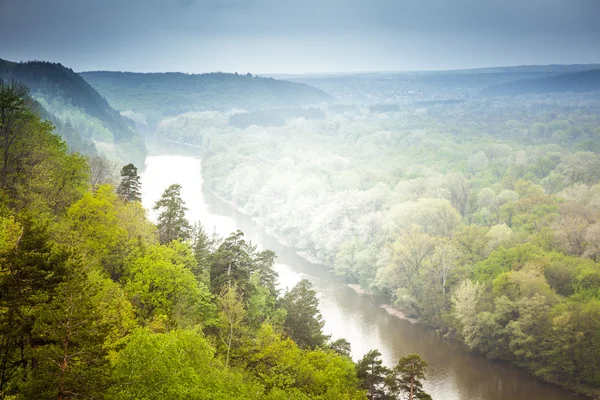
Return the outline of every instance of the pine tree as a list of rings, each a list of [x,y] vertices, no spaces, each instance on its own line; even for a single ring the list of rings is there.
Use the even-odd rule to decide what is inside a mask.
[[[157,225],[159,233],[159,239],[162,244],[166,244],[178,239],[183,240],[189,239],[191,234],[192,229],[185,217],[185,213],[187,209],[184,202],[181,197],[181,185],[177,184],[173,184],[163,192],[162,197],[155,204],[153,209],[160,212]]]
[[[427,364],[418,354],[411,354],[400,358],[398,362],[386,379],[386,382],[391,393],[397,396],[407,396],[408,400],[431,400],[431,396],[424,392],[421,380],[425,380],[425,375]]]
[[[120,174],[122,179],[120,184],[117,190],[117,193],[121,199],[125,202],[141,201],[141,187],[140,178],[138,175],[138,169],[132,164],[128,164],[123,167]]]
[[[381,357],[381,353],[377,350],[371,350],[363,356],[364,357],[357,362],[357,375],[360,381],[361,390],[362,389],[367,391],[367,398],[370,400],[383,400],[389,398],[385,392],[385,378],[391,372],[388,368],[384,366]]]
[[[303,279],[291,290],[283,296],[282,303],[283,307],[287,312],[287,316],[284,325],[291,339],[297,343],[300,348],[310,348],[323,347],[329,336],[323,334],[322,329],[324,325],[324,321],[318,307],[318,300],[309,280]]]

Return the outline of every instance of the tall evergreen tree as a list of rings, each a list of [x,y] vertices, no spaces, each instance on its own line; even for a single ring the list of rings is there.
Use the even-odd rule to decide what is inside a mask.
[[[368,399],[371,400],[384,400],[390,398],[385,391],[385,378],[391,372],[388,368],[384,366],[381,357],[381,353],[377,350],[371,350],[363,356],[364,357],[357,362],[357,376],[360,381],[360,385],[361,389],[366,390]]]
[[[157,227],[159,232],[159,239],[162,244],[167,244],[177,239],[186,240],[190,238],[192,228],[184,216],[187,209],[181,195],[181,185],[177,184],[173,184],[164,191],[161,198],[156,202],[153,208],[155,211],[159,211]]]
[[[132,164],[127,164],[122,168],[120,173],[121,177],[121,182],[117,190],[117,193],[122,200],[126,202],[141,201],[141,185],[140,178],[138,174],[138,169]]]
[[[282,302],[283,308],[287,311],[287,316],[284,325],[290,338],[297,343],[300,348],[310,348],[323,347],[329,336],[323,334],[322,329],[324,325],[324,321],[318,307],[318,300],[316,296],[316,292],[312,289],[312,284],[307,279],[303,279],[283,297]]]
[[[388,387],[391,393],[397,396],[403,396],[409,400],[431,400],[431,396],[423,391],[423,387],[422,380],[426,380],[425,375],[427,364],[418,354],[411,354],[400,358],[398,362],[386,379]]]
[[[246,299],[250,294],[251,288],[250,281],[250,277],[252,270],[252,261],[251,254],[253,250],[251,246],[244,240],[244,234],[238,230],[227,237],[220,245],[213,254],[211,258],[210,280],[213,293],[218,295],[222,292],[224,288],[236,284],[241,295]]]

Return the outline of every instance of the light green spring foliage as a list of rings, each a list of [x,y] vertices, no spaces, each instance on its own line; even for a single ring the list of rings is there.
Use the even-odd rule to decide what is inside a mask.
[[[191,242],[186,232],[167,241],[159,235],[138,200],[118,198],[114,187],[88,178],[89,169],[83,157],[66,154],[66,147],[28,107],[25,94],[18,86],[0,88],[0,115],[9,116],[0,122],[0,133],[14,138],[10,147],[0,147],[4,154],[0,171],[0,315],[0,397],[14,399],[332,399],[362,399],[352,360],[329,349],[325,342],[316,350],[304,350],[283,336],[286,310],[278,303],[273,251],[258,251],[237,232],[227,240],[205,237],[199,229]],[[239,260],[235,275],[223,276],[227,256]],[[286,352],[265,353],[271,345]],[[227,292],[210,290],[228,286]],[[224,286],[210,284],[213,278]]]
[[[129,270],[127,282],[125,288],[129,298],[137,307],[140,321],[147,321],[151,324],[164,319],[169,328],[194,326],[201,323],[212,323],[215,311],[208,288],[197,281],[190,267],[190,263],[194,263],[193,255],[188,251],[185,255],[177,254],[177,250],[169,246],[155,245],[146,250],[146,254],[133,262]]]
[[[325,118],[316,120],[289,118],[284,126],[250,126],[242,130],[227,124],[224,113],[213,119],[214,124],[204,130],[207,116],[190,114],[162,121],[159,132],[165,137],[191,142],[204,148],[203,177],[206,187],[235,204],[282,241],[323,262],[326,267],[369,290],[384,294],[405,314],[443,331],[456,332],[472,350],[524,366],[539,377],[574,387],[600,388],[600,347],[595,320],[583,323],[581,315],[595,312],[600,293],[600,156],[596,144],[600,138],[600,117],[586,110],[598,109],[598,99],[584,94],[528,95],[517,98],[473,98],[461,104],[407,105],[388,112],[360,109],[349,112],[330,107]],[[465,296],[466,281],[478,289],[478,296]]]
[[[175,330],[164,333],[155,333],[146,329],[140,329],[130,337],[126,346],[115,358],[113,377],[116,383],[109,391],[106,398],[118,400],[133,399],[147,400],[178,399],[259,399],[262,392],[261,386],[246,377],[243,373],[225,368],[215,357],[215,351],[199,331],[191,329],[187,330]]]
[[[331,350],[316,349],[312,350],[301,350],[291,339],[286,338],[275,332],[271,325],[266,324],[262,326],[257,335],[257,340],[250,349],[249,364],[253,369],[255,375],[271,394],[272,398],[281,398],[274,395],[291,388],[290,392],[301,398],[328,399],[363,399],[365,394],[357,389],[358,381],[353,363],[348,357],[341,357]]]

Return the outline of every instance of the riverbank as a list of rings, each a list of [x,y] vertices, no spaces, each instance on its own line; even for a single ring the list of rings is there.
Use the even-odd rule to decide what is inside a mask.
[[[407,316],[401,311],[388,304],[383,304],[379,306],[379,307],[385,310],[389,314],[397,318],[405,320],[410,322],[414,324],[421,323],[417,319],[411,318]],[[367,295],[371,296],[374,294],[364,289],[361,285],[357,284],[348,284],[346,285],[359,295]]]
[[[354,289],[350,290],[341,278],[337,277],[321,264],[317,265],[310,263],[291,246],[279,245],[280,241],[272,237],[249,216],[238,211],[234,204],[214,196],[206,187],[203,193],[198,183],[202,182],[200,161],[197,157],[149,157],[150,171],[159,176],[146,176],[142,186],[148,185],[147,190],[158,193],[166,183],[179,178],[184,188],[191,186],[196,190],[183,190],[184,200],[194,215],[207,226],[220,226],[220,233],[242,230],[248,239],[262,248],[273,249],[279,255],[276,262],[285,273],[279,276],[291,287],[301,278],[310,278],[319,299],[319,307],[325,321],[325,332],[335,338],[344,337],[352,344],[352,359],[357,360],[370,350],[376,348],[381,351],[385,365],[394,365],[398,358],[410,353],[418,353],[430,364],[430,370],[425,389],[437,400],[453,400],[472,399],[503,400],[507,398],[514,400],[563,400],[572,399],[572,393],[564,391],[553,385],[548,385],[530,375],[525,371],[509,364],[490,361],[484,357],[464,350],[457,342],[446,340],[439,334],[421,324],[414,324],[389,312],[368,296],[358,295]]]
[[[553,385],[569,392],[571,396],[580,396],[581,400],[588,399],[600,400],[600,389],[596,389],[579,385],[571,385],[560,382],[537,377],[530,373],[526,368],[515,363],[507,362],[534,379],[545,384]],[[213,192],[206,188],[214,197],[225,203],[233,209],[250,219],[273,239],[279,244],[293,249],[298,256],[310,263],[320,265],[326,267],[324,263],[305,252],[300,251],[294,248],[292,244],[278,237],[271,232],[267,231],[266,227],[250,215],[245,213],[231,201]],[[382,304],[377,306],[396,319],[408,322],[412,325],[417,325],[421,326],[426,330],[435,333],[435,329],[431,328],[417,319],[409,317],[406,314],[389,304]],[[345,286],[351,289],[355,293],[362,296],[371,296],[375,295],[358,284],[346,284]],[[466,349],[458,340],[444,338],[441,340],[452,342],[460,346],[467,354],[477,354]],[[333,271],[328,268],[324,268],[328,273],[333,274]],[[535,397],[531,397],[526,400],[531,400]]]

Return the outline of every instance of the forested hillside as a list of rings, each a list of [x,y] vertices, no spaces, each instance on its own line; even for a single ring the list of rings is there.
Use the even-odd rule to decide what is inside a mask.
[[[321,330],[323,323],[317,308],[318,300],[306,279],[282,296],[275,288],[277,276],[273,269],[275,254],[269,250],[259,251],[238,231],[225,238],[206,235],[199,225],[192,227],[184,218],[185,204],[180,200],[178,184],[170,186],[154,207],[160,212],[157,226],[149,222],[139,200],[140,184],[135,165],[124,166],[118,188],[106,183],[115,180],[111,173],[76,153],[67,154],[66,145],[36,113],[32,100],[22,93],[19,84],[0,85],[0,333],[0,397],[8,399],[272,399],[362,399],[366,398],[345,341],[330,343]]]
[[[533,95],[515,98],[476,98],[460,102],[430,103],[370,109],[363,107],[329,107],[326,118],[311,120],[290,118],[285,126],[237,128],[228,124],[228,116],[214,112],[191,114],[164,120],[159,126],[159,136],[202,146],[204,185],[248,214],[274,236],[365,289],[385,295],[406,317],[414,318],[463,342],[469,349],[523,366],[537,376],[581,391],[598,392],[600,387],[600,194],[600,131],[599,100],[595,94]]]
[[[127,161],[143,162],[146,152],[143,140],[137,132],[133,122],[111,107],[107,101],[79,75],[58,63],[36,61],[16,63],[0,59],[0,78],[9,83],[14,80],[21,82],[28,86],[32,97],[36,99],[46,112],[45,116],[57,125],[57,131],[75,151],[82,151],[87,154],[95,154],[94,147],[106,154]]]
[[[213,73],[205,74],[159,73],[149,73],[109,72],[81,72],[81,76],[102,94],[118,109],[124,112],[133,112],[132,117],[137,118],[153,127],[162,118],[192,111],[226,111],[234,109],[253,110],[277,107],[293,107],[316,104],[328,101],[332,98],[322,91],[304,84],[255,76],[248,74]]]

